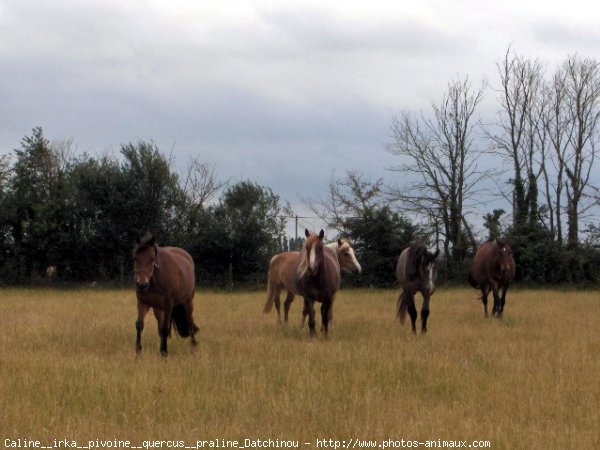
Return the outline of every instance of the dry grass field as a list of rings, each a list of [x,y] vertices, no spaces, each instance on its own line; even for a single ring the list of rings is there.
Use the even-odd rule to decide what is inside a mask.
[[[270,439],[299,440],[305,449],[316,448],[316,439],[430,440],[490,441],[493,449],[600,449],[600,293],[596,291],[514,290],[508,294],[504,320],[486,319],[474,289],[439,289],[432,298],[428,335],[413,337],[408,323],[401,327],[394,317],[397,290],[343,290],[336,299],[334,324],[329,339],[308,340],[308,330],[299,328],[301,299],[294,301],[289,326],[276,324],[275,312],[263,316],[264,292],[216,293],[199,290],[196,300],[199,346],[192,350],[188,340],[171,337],[168,358],[159,356],[156,320],[149,313],[143,336],[144,350],[139,358],[134,352],[136,307],[133,290],[84,290],[2,289],[0,299],[0,446],[11,443],[5,439],[34,439],[51,446],[55,440],[72,439],[85,446],[88,440],[127,440],[140,447],[145,440],[184,440],[187,446],[204,439]]]

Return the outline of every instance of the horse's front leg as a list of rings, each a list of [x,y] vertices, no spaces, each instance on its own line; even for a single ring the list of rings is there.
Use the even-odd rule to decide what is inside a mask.
[[[423,305],[421,311],[421,318],[422,326],[421,333],[423,334],[427,332],[427,322],[429,314],[429,310],[430,296],[428,293],[423,293]]]
[[[500,296],[498,290],[498,285],[497,283],[493,283],[491,287],[492,287],[493,296],[494,300],[494,306],[492,311],[492,315],[497,317],[499,318],[501,317],[500,308],[500,303],[501,301]]]
[[[406,290],[406,298],[408,307],[407,308],[409,315],[411,319],[412,330],[413,334],[416,334],[416,326],[417,312],[415,304],[414,293],[408,290]]]
[[[481,287],[481,292],[482,296],[481,299],[484,306],[484,314],[487,319],[489,317],[488,312],[488,301],[489,289],[486,285]]]
[[[140,353],[142,349],[141,341],[141,337],[142,331],[144,327],[144,319],[147,313],[150,308],[149,306],[143,303],[138,300],[137,305],[138,315],[135,326],[136,326],[136,353]]]
[[[309,297],[304,297],[305,307],[304,308],[308,315],[308,322],[310,333],[310,337],[313,338],[316,336],[315,326],[316,324],[315,318],[314,303],[314,299]]]
[[[327,337],[328,333],[328,327],[330,320],[331,316],[331,312],[332,300],[328,298],[324,298],[322,302],[321,309],[322,327],[322,331]]]
[[[505,303],[506,294],[509,287],[509,285],[507,284],[503,286],[502,287],[502,292],[500,301],[499,316],[501,318],[503,314],[503,311]]]

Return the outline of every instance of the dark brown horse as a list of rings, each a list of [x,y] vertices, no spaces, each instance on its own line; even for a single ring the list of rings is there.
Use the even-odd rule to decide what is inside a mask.
[[[436,271],[435,264],[435,260],[439,254],[439,249],[434,253],[429,252],[423,243],[417,242],[402,251],[397,264],[396,272],[397,278],[403,290],[398,298],[397,309],[397,316],[403,325],[408,311],[412,325],[412,330],[416,335],[416,324],[417,312],[415,304],[415,296],[416,292],[420,292],[423,297],[423,303],[421,311],[421,323],[422,321],[421,333],[426,333],[427,329],[427,321],[429,314],[429,306],[430,298],[435,290]]]
[[[490,290],[493,292],[494,302],[492,314],[500,318],[502,317],[506,295],[509,286],[515,275],[515,263],[510,245],[497,239],[481,243],[474,257],[470,273],[468,279],[471,286],[481,291],[484,308],[485,317],[488,317],[487,301]],[[501,295],[498,293],[501,289]]]
[[[148,232],[141,240],[138,236],[133,253],[134,263],[134,278],[137,300],[138,317],[136,323],[137,336],[136,343],[136,352],[140,352],[142,348],[141,341],[141,334],[144,327],[144,318],[151,307],[157,320],[160,339],[160,353],[167,356],[167,338],[170,334],[172,323],[181,337],[191,337],[192,346],[196,345],[195,335],[198,329],[193,320],[193,299],[195,291],[195,281],[194,264],[190,255],[181,248],[173,247],[159,247],[155,241],[155,237]]]
[[[306,240],[303,248],[297,256],[294,273],[294,291],[303,296],[304,300],[304,308],[308,315],[308,321],[311,337],[316,336],[314,302],[319,300],[321,304],[322,331],[327,335],[330,316],[330,309],[340,285],[340,267],[336,253],[330,248],[323,244],[324,233],[322,229],[318,236],[305,229]]]
[[[281,320],[280,315],[280,294],[283,289],[287,289],[287,294],[284,306],[284,320],[288,323],[289,310],[295,296],[300,294],[295,291],[294,278],[296,263],[299,253],[298,251],[279,253],[271,259],[269,266],[267,288],[267,300],[264,306],[263,313],[269,313],[275,304],[278,320]],[[360,273],[362,268],[357,259],[356,254],[348,239],[344,238],[332,243],[326,244],[325,247],[329,247],[336,252],[340,269],[354,273]],[[303,323],[309,311],[303,310]],[[330,321],[332,318],[333,304],[330,309]]]

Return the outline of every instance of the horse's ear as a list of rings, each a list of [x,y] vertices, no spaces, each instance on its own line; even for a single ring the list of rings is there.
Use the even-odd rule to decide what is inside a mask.
[[[322,241],[324,237],[324,231],[325,230],[321,229],[319,235],[319,240],[321,240]]]
[[[338,239],[337,242],[337,243],[340,248],[343,244],[341,239]]]
[[[152,234],[150,234],[150,238],[147,244],[149,247],[157,245],[156,244],[156,240],[154,235]]]
[[[505,246],[507,244],[503,241],[502,241],[498,238],[496,238],[496,242],[497,246],[501,248]]]
[[[308,229],[306,227],[305,230],[305,236],[308,238],[310,235],[310,233]]]
[[[141,240],[140,236],[138,233],[135,238],[135,244],[138,245],[140,244]]]

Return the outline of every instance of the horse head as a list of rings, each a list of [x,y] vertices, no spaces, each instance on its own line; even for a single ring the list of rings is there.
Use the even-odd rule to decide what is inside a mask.
[[[496,257],[497,264],[499,268],[501,276],[505,278],[509,276],[514,266],[514,261],[512,249],[510,245],[503,241],[496,239],[497,252]]]
[[[350,245],[348,239],[338,239],[337,244],[337,249],[336,249],[340,266],[340,268],[350,272],[357,273],[361,273],[362,268],[356,257],[355,249]]]
[[[426,247],[422,246],[417,250],[416,263],[419,276],[423,283],[423,286],[429,295],[433,294],[435,290],[435,282],[437,278],[437,272],[435,266],[435,261],[439,254],[439,248],[433,253],[429,251]]]
[[[144,292],[148,290],[155,270],[158,266],[158,247],[156,243],[155,238],[151,233],[147,233],[143,238],[136,237],[136,245],[133,252],[134,266],[134,278],[135,286],[138,291]]]
[[[321,228],[319,235],[314,234],[305,229],[306,240],[304,246],[305,256],[307,263],[307,269],[310,274],[315,274],[319,269],[319,267],[323,258],[323,246],[324,232]]]

